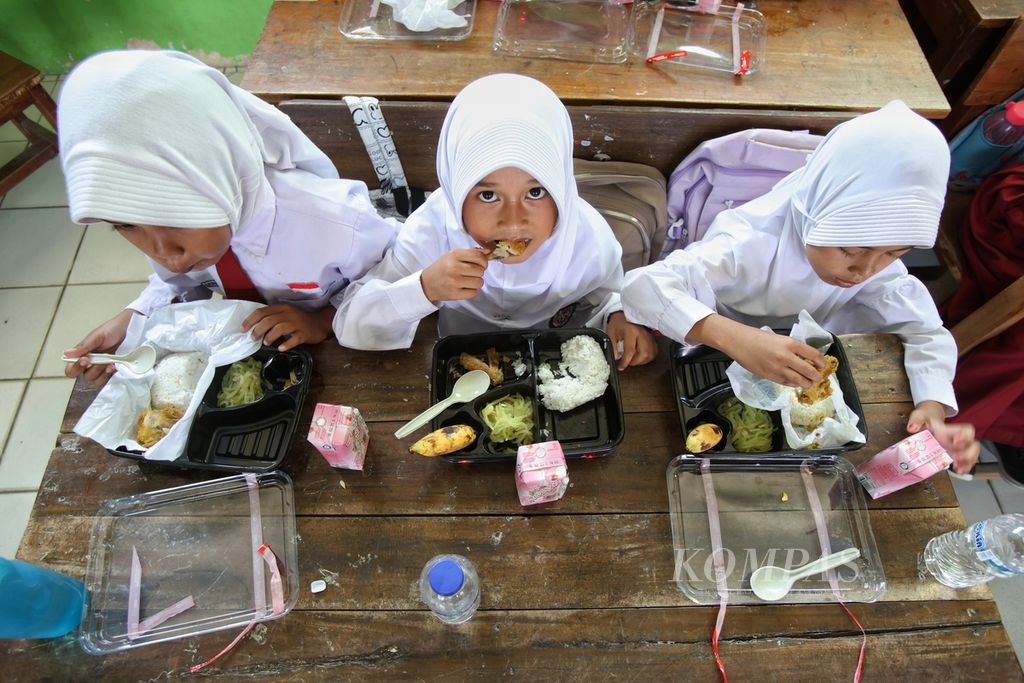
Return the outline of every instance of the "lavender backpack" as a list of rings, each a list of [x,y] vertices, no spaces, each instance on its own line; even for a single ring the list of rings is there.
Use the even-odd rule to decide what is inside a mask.
[[[767,192],[786,175],[804,165],[808,156],[824,137],[805,132],[768,129],[750,129],[702,142],[673,171],[668,182],[668,232],[658,259],[703,237],[715,216],[723,210],[739,206]]]

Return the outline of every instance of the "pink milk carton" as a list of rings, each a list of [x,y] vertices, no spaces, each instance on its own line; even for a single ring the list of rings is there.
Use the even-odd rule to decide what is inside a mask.
[[[521,446],[518,450],[515,474],[517,491],[521,504],[525,506],[555,501],[563,496],[569,482],[563,451],[558,440]]]
[[[876,499],[924,480],[940,471],[945,470],[954,461],[928,430],[923,430],[878,453],[868,461],[856,467],[856,475],[872,498]]]
[[[314,445],[332,467],[362,471],[369,438],[367,426],[358,409],[349,407],[317,402],[309,430],[307,440]]]

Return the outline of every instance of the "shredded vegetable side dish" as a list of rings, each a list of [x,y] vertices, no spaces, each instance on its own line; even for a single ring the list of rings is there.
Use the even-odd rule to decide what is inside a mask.
[[[233,363],[225,373],[217,400],[218,407],[225,408],[234,407],[252,403],[262,398],[264,394],[261,379],[262,364],[254,358],[250,358]]]
[[[747,405],[733,397],[721,403],[717,411],[729,421],[732,427],[731,441],[735,450],[741,452],[761,452],[770,451],[772,446],[772,436],[774,429],[769,414],[765,411]]]
[[[533,439],[534,424],[533,409],[532,403],[522,395],[513,394],[489,403],[481,410],[480,414],[485,423],[491,431],[490,439],[492,443],[512,443],[523,445],[531,443]]]

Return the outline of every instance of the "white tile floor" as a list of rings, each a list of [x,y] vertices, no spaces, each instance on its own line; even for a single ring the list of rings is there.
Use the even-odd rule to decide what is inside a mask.
[[[54,159],[4,197],[0,197],[0,325],[5,351],[0,360],[0,556],[13,557],[24,530],[73,385],[64,375],[59,353],[79,340],[91,328],[111,316],[138,293],[150,271],[144,257],[104,225],[83,228],[68,221],[64,185],[58,162]],[[953,482],[968,521],[972,522],[1007,512],[1024,512],[1024,490],[1001,481]],[[1024,577],[992,582],[992,590],[1019,657],[1024,656]],[[11,123],[0,127],[0,165],[25,149]],[[44,83],[53,94],[59,90],[59,76],[49,76]],[[244,72],[240,69],[227,69],[228,78],[237,84]]]

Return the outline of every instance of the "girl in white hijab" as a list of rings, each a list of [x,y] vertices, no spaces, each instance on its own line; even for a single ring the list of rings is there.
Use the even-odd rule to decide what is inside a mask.
[[[212,292],[271,304],[256,311],[242,327],[283,351],[302,343],[316,343],[330,336],[333,316],[343,288],[381,260],[398,226],[377,216],[364,183],[340,179],[332,163],[283,113],[230,83],[223,74],[182,53],[163,51],[113,51],[93,56],[83,62],[67,77],[58,106],[60,157],[67,185],[71,219],[77,223],[107,222],[148,256],[155,271],[147,288],[123,312],[90,333],[66,354],[77,358],[94,351],[111,351],[121,343],[133,312],[145,315],[171,302],[209,298]],[[91,365],[83,358],[67,367],[66,374],[102,383],[115,366]]]
[[[907,424],[910,433],[927,427],[954,457],[957,471],[969,471],[980,452],[971,426],[944,423],[958,408],[951,385],[958,355],[951,334],[943,328],[933,300],[921,282],[909,274],[899,257],[912,248],[930,248],[935,242],[949,168],[949,148],[937,129],[898,100],[837,126],[809,157],[806,165],[783,180],[769,194],[718,215],[703,239],[669,255],[665,260],[626,274],[622,298],[627,317],[681,342],[702,343],[721,350],[753,373],[784,384],[807,387],[817,378],[825,360],[814,348],[758,327],[790,328],[803,308],[821,325],[835,334],[879,332],[899,334],[905,346],[905,364],[915,405]]]
[[[440,187],[405,223],[387,257],[364,278],[348,288],[335,320],[335,332],[342,345],[362,349],[396,349],[410,346],[420,319],[440,309],[439,331],[442,336],[491,330],[584,325],[604,327],[620,352],[619,368],[649,362],[657,351],[649,332],[625,321],[618,295],[622,281],[621,249],[605,219],[578,195],[572,168],[573,136],[568,112],[551,89],[534,79],[509,73],[483,77],[464,88],[453,101],[441,130],[436,164]],[[505,257],[505,245],[518,243],[524,251]]]

